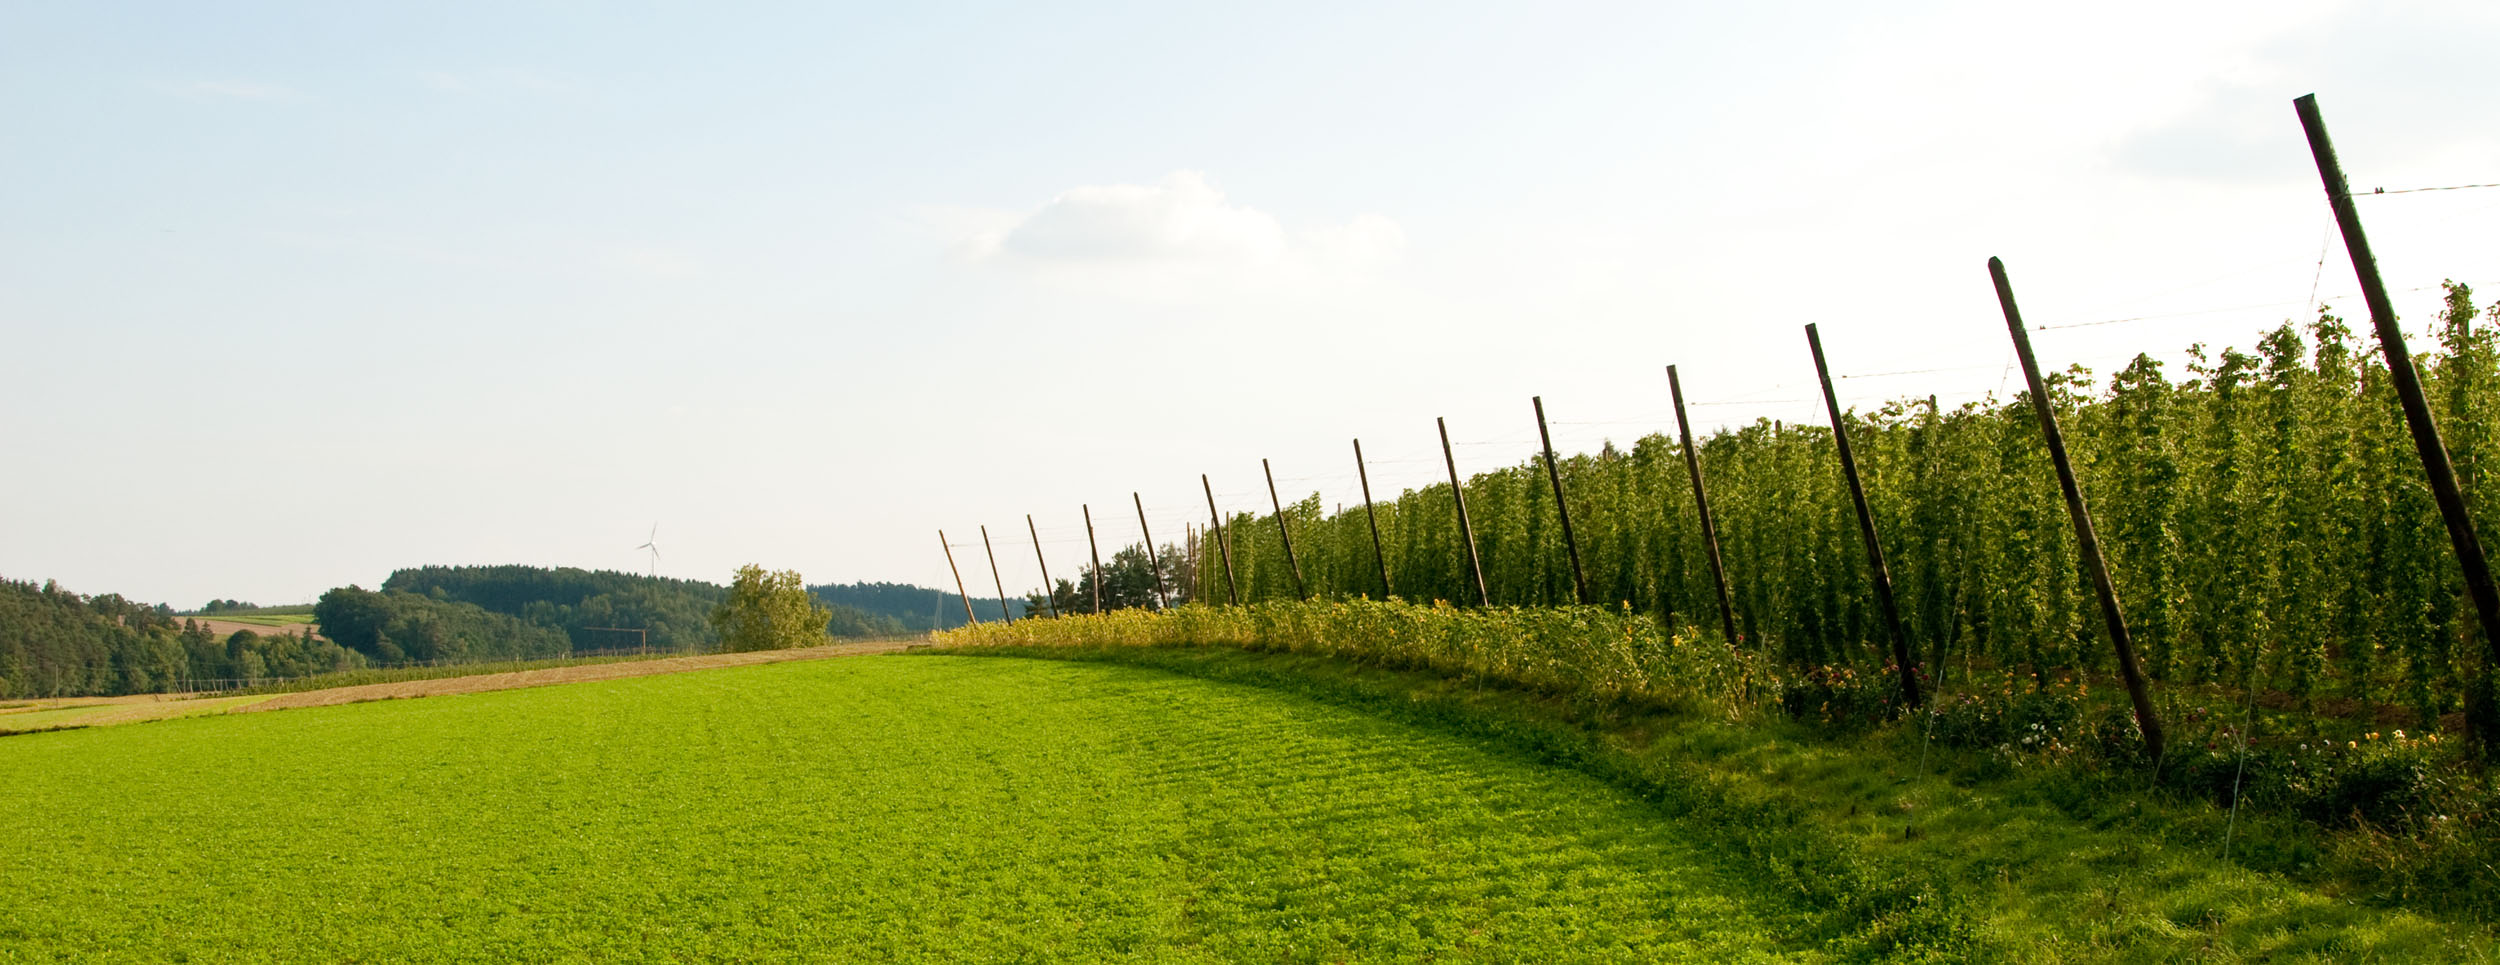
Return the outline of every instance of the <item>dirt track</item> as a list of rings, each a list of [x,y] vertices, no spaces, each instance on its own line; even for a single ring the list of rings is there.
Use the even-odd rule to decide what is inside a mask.
[[[481,692],[779,662],[898,652],[916,644],[914,640],[838,644],[802,649],[719,654],[632,661],[344,687],[277,695],[234,711],[249,712],[332,705],[379,700]]]

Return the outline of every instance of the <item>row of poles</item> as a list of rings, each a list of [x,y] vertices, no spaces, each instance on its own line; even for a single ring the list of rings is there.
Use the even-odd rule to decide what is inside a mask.
[[[2500,667],[2500,640],[2491,628],[2500,623],[2500,597],[2377,267],[2312,94],[2294,102],[2355,270],[2410,431],[2460,563],[2493,667]],[[2080,561],[2090,581],[2148,753],[2158,759],[2165,748],[2164,734],[2103,553],[2003,263],[1991,257],[1989,272],[2077,538]],[[1870,575],[1906,706],[1923,704],[1919,669],[1899,617],[1886,560],[1816,325],[1803,326],[1869,562]],[[1676,366],[1665,370],[1724,635],[1732,643],[1739,639],[1731,593]],[[1591,604],[1541,397],[1533,398],[1543,462],[1553,490],[1577,602]],[[1445,419],[1436,419],[1464,554],[1481,606],[1490,602]],[[1360,440],[1352,445],[1383,598],[1392,592]],[[1297,598],[1309,598],[1269,464],[1261,461]],[[1228,600],[1238,606],[1240,597],[1211,484],[1202,473],[1213,539],[1223,566]],[[1159,556],[1140,496],[1133,493],[1159,606],[1169,607]],[[1093,569],[1093,612],[1101,613],[1103,578],[1090,507],[1083,508]],[[1058,615],[1037,529],[1028,515],[1050,614]],[[1004,619],[1012,620],[985,525],[981,531]],[[939,534],[969,621],[978,622],[942,529]]]

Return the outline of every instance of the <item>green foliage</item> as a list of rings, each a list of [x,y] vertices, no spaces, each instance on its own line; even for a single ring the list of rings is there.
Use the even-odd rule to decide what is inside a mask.
[[[1396,601],[1304,602],[1276,600],[1236,608],[1191,604],[1158,613],[1135,609],[1092,615],[976,625],[941,634],[940,642],[968,646],[1118,646],[1217,645],[1321,655],[1389,668],[1430,670],[1461,679],[1589,699],[1688,709],[1734,720],[1757,716],[1779,689],[1779,678],[1766,662],[1713,639],[1669,633],[1654,620],[1625,611],[1588,607],[1455,608],[1444,604],[1425,606]]]
[[[563,633],[471,605],[398,591],[372,592],[352,585],[327,591],[315,605],[314,617],[325,636],[377,663],[438,662],[551,657],[570,652]]]
[[[712,610],[711,621],[723,652],[800,648],[828,643],[827,628],[833,613],[810,596],[797,571],[768,572],[752,563],[739,569],[725,599]]]
[[[2456,566],[2378,353],[2340,318],[2327,314],[2263,333],[2254,352],[2194,347],[2181,379],[2141,355],[2101,382],[2080,366],[2047,378],[2147,670],[2160,684],[2259,688],[2306,708],[2343,708],[2314,725],[2350,739],[2386,706],[2410,711],[2416,729],[2437,727],[2485,687],[2483,648],[2462,605]],[[1915,654],[1946,691],[1964,674],[2005,667],[2052,677],[2108,678],[2115,669],[2027,397],[1942,407],[1921,399],[1850,414],[1850,428]],[[1780,656],[1792,667],[1877,668],[1891,663],[1828,427],[1764,422],[1726,428],[1699,439],[1745,647]],[[1592,593],[1672,626],[1717,631],[1716,605],[1679,446],[1663,432],[1559,462]],[[2466,286],[2449,285],[2437,316],[2437,349],[2418,357],[2470,502],[2486,535],[2500,532],[2500,502],[2487,493],[2500,408],[2499,304],[2478,312]],[[1551,491],[1540,462],[1524,451],[1519,462],[1471,477],[1465,491],[1492,600],[1508,607],[1570,603],[1571,588]],[[1448,486],[1435,484],[1378,504],[1384,558],[1394,593],[1409,599],[1474,602]],[[1325,514],[1314,496],[1284,510],[1309,585],[1321,599],[1382,596],[1363,510]],[[1246,602],[1293,598],[1273,515],[1236,514],[1225,526]],[[1199,583],[1222,580],[1214,553],[1199,553]]]
[[[1782,709],[1793,718],[1813,721],[1837,730],[1859,730],[1895,720],[1901,715],[1900,689],[1892,669],[1862,673],[1855,667],[1819,666],[1789,680],[1779,696]]]
[[[836,636],[901,636],[965,625],[963,601],[954,593],[904,584],[862,581],[850,584],[832,584],[807,587],[810,594],[836,612],[836,627],[852,626],[870,628],[872,632],[846,633],[841,629],[833,630]],[[999,611],[998,599],[974,597],[970,603],[983,620],[995,619]],[[1041,610],[1038,601],[1028,609],[1022,600],[1009,600],[1009,612],[1019,617]],[[845,616],[845,610],[856,611],[856,616]]]
[[[716,642],[708,615],[724,596],[723,587],[705,582],[609,571],[505,565],[407,568],[393,572],[382,589],[472,605],[541,625],[563,629],[573,650],[608,650],[645,645],[658,651],[688,653],[709,651]],[[640,635],[619,630],[644,630]]]
[[[177,622],[164,607],[139,606],[111,593],[88,598],[56,586],[0,580],[0,697],[46,697],[132,694],[188,690],[195,681],[273,676],[364,666],[366,657],[325,640],[291,632],[241,633],[221,639],[186,620]]]

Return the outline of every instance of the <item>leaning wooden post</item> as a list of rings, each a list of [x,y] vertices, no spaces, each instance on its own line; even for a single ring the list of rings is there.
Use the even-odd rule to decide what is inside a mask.
[[[1571,568],[1576,601],[1581,605],[1588,605],[1590,601],[1567,505],[1547,427],[1547,422],[1540,397],[1531,397],[1538,425],[1545,463],[1556,500],[1563,535]]]
[[[2488,560],[2457,482],[2446,447],[2439,434],[2409,352],[2315,100],[2313,93],[2294,101],[2364,296],[2412,437],[2444,521],[2478,617],[2479,628],[2487,647],[2486,674],[2500,673],[2500,590],[2496,590]],[[2500,721],[2470,721],[2485,731],[2500,730]],[[2469,708],[2481,707],[2489,697],[2480,693],[2468,703]]]
[[[1290,537],[1289,529],[1279,500],[1268,459],[1262,458],[1262,468],[1269,488],[1283,547],[1293,577],[1298,599],[1308,601],[1308,595]]]
[[[1695,499],[1707,557],[1715,587],[1726,640],[1733,646],[1737,641],[1736,622],[1733,613],[1732,596],[1725,573],[1715,525],[1707,501],[1702,470],[1693,440],[1676,366],[1668,365],[1667,371],[1683,452]]]
[[[1223,537],[1221,521],[1212,493],[1211,486],[1205,474],[1202,474],[1202,487],[1205,491],[1212,524],[1212,537],[1217,546],[1224,571],[1229,601],[1238,607],[1240,600],[1227,546]]]
[[[941,539],[941,545],[946,555],[950,570],[958,587],[959,599],[963,602],[968,624],[978,624],[955,562],[952,557],[951,548],[941,528],[938,533]]]
[[[1059,615],[1056,609],[1054,588],[1050,578],[1036,527],[1030,514],[1027,514],[1028,530],[1032,539],[1043,581],[1043,595],[1048,614],[1055,619]]]
[[[1489,606],[1489,596],[1477,554],[1463,493],[1463,486],[1457,473],[1444,419],[1435,417],[1452,486],[1458,522],[1467,561],[1477,589],[1481,606]]]
[[[1393,593],[1386,565],[1371,494],[1368,485],[1367,470],[1358,437],[1353,443],[1364,500],[1364,506],[1382,589],[1382,597],[1385,601]]]
[[[1158,551],[1151,537],[1142,503],[1142,497],[1133,491],[1133,500],[1136,506],[1150,563],[1150,571],[1153,578],[1159,609],[1169,609],[1168,597],[1160,567]]]
[[[1090,504],[1080,504],[1086,526],[1093,579],[1092,584],[1092,611],[1094,615],[1102,614],[1103,577],[1094,525],[1090,521]]]
[[[2094,586],[2112,644],[2148,753],[2158,761],[2165,749],[2165,738],[2103,555],[2089,511],[2074,474],[2050,400],[2002,263],[1992,256],[1988,267],[2025,376],[2028,390],[2076,532],[2083,565]]]
[[[1013,622],[1013,617],[1008,608],[1003,587],[1003,582],[1000,578],[991,541],[986,532],[986,525],[981,525],[980,529],[989,563],[993,573],[994,585],[999,595],[998,600],[1002,613],[1003,622]]]
[[[1888,632],[1906,706],[1917,707],[1922,703],[1915,662],[1900,623],[1886,562],[1846,432],[1842,409],[1838,403],[1815,324],[1807,324],[1805,329],[1831,420],[1839,457],[1865,543],[1882,616]]]

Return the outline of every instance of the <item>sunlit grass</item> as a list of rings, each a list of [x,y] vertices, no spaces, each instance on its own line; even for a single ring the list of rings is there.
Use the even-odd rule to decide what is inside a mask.
[[[534,689],[23,736],[0,743],[0,960],[38,960],[1245,960],[1742,961],[1822,958],[1809,914],[1712,844],[1620,787],[1461,737],[1286,693],[1132,667],[1038,661],[887,657],[792,663]]]

